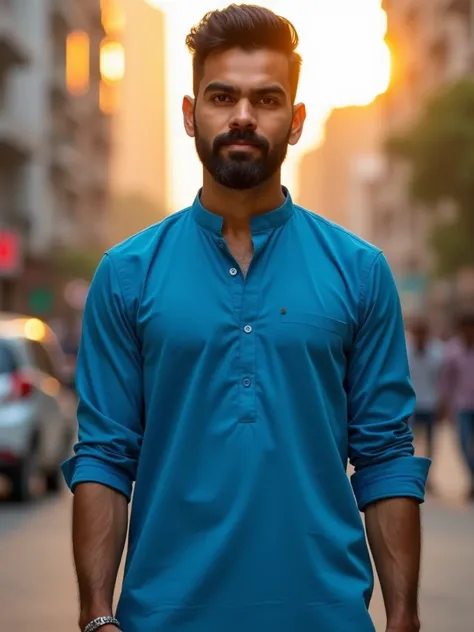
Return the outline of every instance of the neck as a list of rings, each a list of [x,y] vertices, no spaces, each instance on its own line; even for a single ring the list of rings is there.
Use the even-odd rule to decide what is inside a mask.
[[[248,190],[241,191],[226,188],[216,182],[208,172],[204,171],[203,184],[201,195],[201,203],[209,211],[224,218],[224,230],[250,229],[250,220],[253,216],[274,210],[284,204],[285,198],[281,185],[280,171],[267,181],[258,186]]]

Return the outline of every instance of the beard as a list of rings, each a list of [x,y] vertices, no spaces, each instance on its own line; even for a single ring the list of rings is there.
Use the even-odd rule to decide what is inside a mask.
[[[195,133],[195,145],[200,161],[216,182],[229,189],[242,190],[248,190],[260,185],[272,177],[281,167],[287,155],[291,126],[287,133],[282,140],[271,147],[267,139],[248,129],[235,129],[216,137],[211,143],[200,134],[198,127],[194,119]],[[227,156],[223,155],[221,151],[223,147],[239,142],[251,144],[259,149],[259,156],[255,157],[253,153],[242,151],[229,152]]]

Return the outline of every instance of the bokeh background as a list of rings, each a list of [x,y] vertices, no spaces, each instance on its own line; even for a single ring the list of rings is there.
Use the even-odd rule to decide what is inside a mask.
[[[21,331],[28,344],[60,346],[64,365],[48,384],[49,396],[60,401],[63,386],[68,388],[67,404],[59,404],[66,417],[74,408],[73,374],[85,298],[97,264],[106,248],[189,204],[200,186],[201,170],[192,141],[183,132],[181,98],[192,90],[191,61],[183,40],[189,30],[208,11],[229,3],[193,0],[0,0],[0,359],[6,324]],[[427,317],[432,337],[445,342],[455,333],[455,315],[474,307],[474,0],[273,0],[260,3],[291,19],[298,30],[304,63],[298,99],[307,103],[308,119],[301,144],[291,149],[284,167],[284,180],[296,201],[383,248],[396,278],[406,319]],[[49,485],[52,496],[38,483],[25,503],[0,502],[0,629],[61,631],[76,626],[76,601],[69,540],[70,495],[60,486]],[[455,420],[445,419],[436,428],[432,486],[425,508],[425,549],[421,607],[427,632],[467,632],[473,629],[474,515],[471,504],[464,502],[470,479],[460,454]],[[0,463],[13,463],[13,455],[1,444],[12,422],[0,386]],[[378,631],[385,629],[379,592],[372,607]],[[16,380],[15,389],[27,397],[30,384]],[[424,451],[423,439],[417,436],[417,450]],[[8,479],[2,491],[9,498]]]

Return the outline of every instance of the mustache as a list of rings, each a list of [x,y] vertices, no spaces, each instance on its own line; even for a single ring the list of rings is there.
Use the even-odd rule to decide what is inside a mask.
[[[239,142],[250,144],[264,151],[268,152],[270,148],[269,143],[267,139],[257,134],[251,130],[242,129],[244,130],[235,129],[217,136],[213,142],[213,151],[218,152],[222,147]]]

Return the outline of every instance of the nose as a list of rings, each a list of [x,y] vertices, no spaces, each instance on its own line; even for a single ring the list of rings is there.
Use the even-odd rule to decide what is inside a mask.
[[[251,105],[247,100],[242,100],[238,102],[229,122],[229,129],[246,129],[255,130],[257,126],[257,122],[253,113]]]

